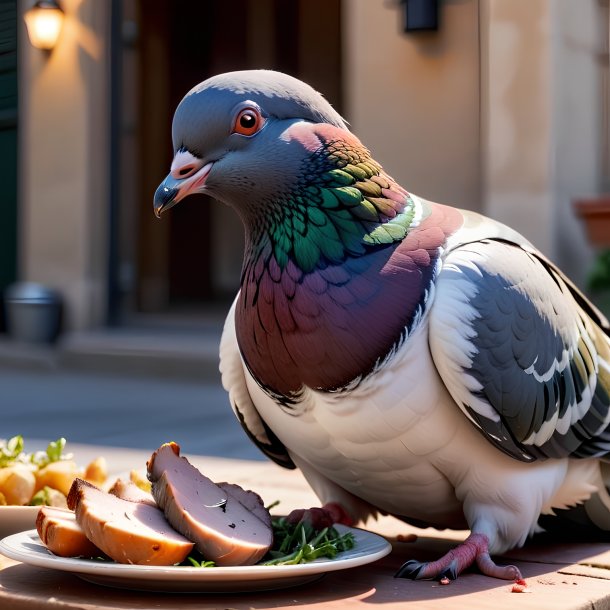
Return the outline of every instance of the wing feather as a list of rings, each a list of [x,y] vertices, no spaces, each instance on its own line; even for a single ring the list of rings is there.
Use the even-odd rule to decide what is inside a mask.
[[[447,254],[437,282],[436,298],[430,312],[430,347],[440,375],[459,406],[490,440],[511,456],[524,461],[572,455],[576,457],[607,456],[610,451],[610,340],[607,321],[565,277],[557,268],[528,245],[521,245],[501,239],[488,239],[457,246]],[[456,348],[463,351],[456,357]]]

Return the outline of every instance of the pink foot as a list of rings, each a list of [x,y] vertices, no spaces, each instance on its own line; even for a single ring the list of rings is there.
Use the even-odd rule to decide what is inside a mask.
[[[310,522],[315,529],[322,529],[337,523],[350,526],[353,525],[354,521],[341,505],[337,503],[328,503],[321,507],[314,507],[307,509],[294,509],[287,517],[287,521],[291,523],[297,523],[302,520],[306,520]]]
[[[330,516],[333,520],[333,523],[337,523],[348,526],[354,526],[354,519],[352,518],[341,504],[334,502],[330,502],[323,505],[322,509],[326,511]]]
[[[407,561],[394,576],[399,578],[422,579],[455,580],[461,572],[475,563],[483,574],[492,577],[508,580],[516,580],[521,579],[521,574],[518,568],[512,565],[504,566],[497,565],[491,558],[488,551],[488,539],[485,535],[473,533],[461,544],[436,561],[424,563],[413,560]]]

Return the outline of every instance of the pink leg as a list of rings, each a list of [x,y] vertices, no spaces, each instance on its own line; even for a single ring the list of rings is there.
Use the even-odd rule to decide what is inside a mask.
[[[354,519],[352,518],[341,504],[334,502],[330,502],[323,505],[322,509],[326,511],[329,514],[333,521],[333,523],[339,523],[348,526],[354,526]]]
[[[485,535],[473,533],[461,544],[436,561],[424,563],[413,560],[407,561],[398,571],[394,577],[416,579],[439,579],[447,578],[454,581],[461,572],[475,563],[484,575],[507,580],[516,580],[521,578],[520,572],[516,566],[498,566],[491,558],[488,551],[488,539]]]
[[[309,521],[315,529],[321,529],[337,523],[350,526],[354,524],[354,521],[344,508],[338,503],[332,502],[320,507],[313,507],[309,509],[294,509],[287,517],[288,522],[296,523],[302,520]]]

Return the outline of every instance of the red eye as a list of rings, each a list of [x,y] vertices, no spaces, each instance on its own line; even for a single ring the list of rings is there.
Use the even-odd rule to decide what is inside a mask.
[[[258,111],[252,108],[245,108],[238,113],[233,128],[233,133],[237,133],[246,136],[251,136],[260,130],[264,123],[264,120]]]

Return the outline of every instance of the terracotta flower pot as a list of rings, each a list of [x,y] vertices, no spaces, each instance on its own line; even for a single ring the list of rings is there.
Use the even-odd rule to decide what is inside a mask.
[[[573,201],[573,207],[578,217],[582,219],[585,224],[588,237],[592,244],[599,247],[610,247],[610,194],[607,194],[594,197],[581,199]]]

